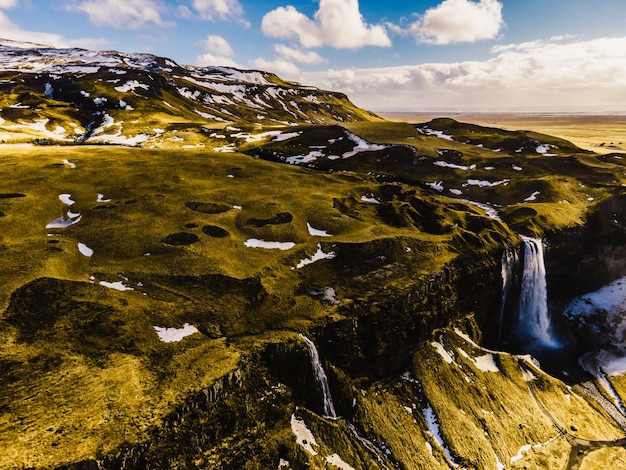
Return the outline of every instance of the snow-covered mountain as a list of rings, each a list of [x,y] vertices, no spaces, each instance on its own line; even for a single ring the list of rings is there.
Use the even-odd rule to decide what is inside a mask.
[[[199,67],[180,65],[169,59],[147,54],[128,54],[112,51],[93,51],[82,49],[62,49],[29,43],[21,43],[0,39],[0,142],[27,142],[39,139],[68,142],[103,142],[129,144],[152,143],[178,143],[196,144],[198,129],[222,123],[256,123],[264,126],[329,123],[377,119],[374,115],[357,107],[342,93],[325,91],[283,80],[271,73],[222,67]]]

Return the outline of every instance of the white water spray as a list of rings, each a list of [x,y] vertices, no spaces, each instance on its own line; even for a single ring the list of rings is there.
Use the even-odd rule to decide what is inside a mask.
[[[323,415],[328,418],[337,418],[326,374],[320,360],[318,351],[314,343],[307,337],[302,334],[299,334],[307,346],[309,353],[313,372],[316,383],[322,398],[322,407]]]
[[[522,236],[524,243],[524,264],[519,305],[519,321],[522,333],[535,339],[544,347],[555,347],[559,345],[553,334],[550,317],[548,310],[547,300],[546,274],[543,256],[543,249],[541,240]]]

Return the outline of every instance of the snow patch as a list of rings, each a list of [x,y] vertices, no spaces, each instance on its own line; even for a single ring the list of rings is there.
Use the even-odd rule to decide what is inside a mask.
[[[364,195],[362,196],[361,197],[361,201],[374,204],[380,204],[380,201],[379,201],[373,197],[368,197]]]
[[[309,163],[315,161],[319,158],[325,156],[322,152],[318,150],[313,150],[307,154],[295,156],[287,157],[286,162],[290,164],[304,164]]]
[[[550,154],[546,153],[549,152],[551,148],[559,148],[555,146],[550,144],[542,144],[538,146],[535,148],[536,152],[545,156],[556,156],[556,154]]]
[[[450,163],[443,161],[439,160],[432,163],[437,166],[446,168],[457,169],[465,171],[469,171],[471,169],[475,169],[476,165],[467,166]]]
[[[476,367],[483,372],[488,372],[499,373],[500,370],[495,362],[493,354],[487,352],[487,354],[477,357],[472,360]]]
[[[453,141],[453,136],[445,133],[444,131],[426,128],[422,128],[421,130],[425,135],[430,136],[434,136],[443,139]]]
[[[314,435],[303,420],[292,413],[291,420],[291,428],[294,435],[295,435],[297,444],[301,446],[306,451],[311,455],[314,456],[318,454],[317,450],[319,446],[315,439]]]
[[[78,242],[78,249],[80,253],[87,257],[91,257],[93,255],[94,251],[86,245],[83,243]]]
[[[456,463],[441,434],[440,427],[435,413],[433,409],[430,404],[423,410],[423,415],[425,420],[427,424],[429,434],[431,435],[442,450],[443,450],[453,467],[458,467],[458,464]]]
[[[325,462],[334,466],[340,469],[341,470],[355,470],[355,469],[344,461],[343,460],[339,455],[335,453],[325,458]]]
[[[486,180],[470,179],[468,179],[466,183],[463,184],[463,187],[471,186],[488,187],[493,187],[504,184],[508,184],[510,181],[509,179],[499,180],[501,181],[490,182]]]
[[[283,133],[276,135],[273,139],[274,142],[280,142],[292,139],[297,137],[301,135],[302,133],[300,130],[299,132]]]
[[[333,236],[327,232],[328,231],[313,228],[307,221],[307,229],[310,235],[313,236],[328,237]]]
[[[532,446],[532,445],[528,444],[521,447],[517,454],[510,459],[510,463],[513,464],[517,462],[523,458],[523,454],[531,450]]]
[[[438,181],[440,182],[427,182],[426,185],[435,190],[439,192],[443,192],[444,188],[443,183],[443,181]]]
[[[296,266],[297,270],[303,268],[303,267],[324,259],[333,259],[337,256],[335,252],[324,253],[321,247],[321,244],[318,244],[316,253],[309,258],[301,260]]]
[[[182,328],[168,328],[160,327],[155,325],[153,327],[159,338],[163,342],[167,343],[176,342],[180,341],[186,337],[198,332],[198,330],[195,326],[185,323]]]
[[[60,201],[64,204],[70,206],[74,204],[76,202],[75,201],[71,199],[71,194],[65,193],[58,195]]]
[[[346,131],[346,136],[356,144],[352,151],[345,152],[341,158],[350,158],[362,152],[369,151],[377,151],[386,149],[389,146],[376,144],[372,144],[357,135],[350,132]]]
[[[539,191],[535,191],[528,197],[523,200],[526,202],[535,201],[540,193]]]
[[[451,364],[455,362],[454,359],[448,352],[440,342],[431,342],[431,344],[442,358],[443,358],[446,363]]]
[[[111,282],[103,281],[101,281],[98,283],[104,287],[120,291],[130,291],[135,290],[131,287],[127,286],[123,284],[123,281]]]
[[[82,217],[81,213],[75,214],[68,211],[67,217],[61,217],[54,220],[46,225],[46,229],[59,229],[66,228],[77,223],[81,221]]]
[[[124,93],[131,91],[133,91],[138,88],[143,88],[141,89],[149,90],[149,85],[141,83],[136,80],[131,80],[129,81],[128,81],[123,85],[114,88],[116,91]]]
[[[245,247],[258,248],[270,249],[289,250],[295,246],[295,242],[283,242],[267,241],[259,239],[252,238],[244,242]]]

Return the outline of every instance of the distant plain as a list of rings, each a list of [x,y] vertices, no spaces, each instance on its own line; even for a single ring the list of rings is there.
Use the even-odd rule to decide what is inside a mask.
[[[566,139],[578,146],[602,154],[626,151],[626,114],[595,114],[497,113],[418,113],[398,112],[396,113],[377,113],[383,118],[394,121],[400,121],[413,123],[426,122],[439,117],[449,117],[458,121],[490,127],[502,128],[508,130],[531,130]]]

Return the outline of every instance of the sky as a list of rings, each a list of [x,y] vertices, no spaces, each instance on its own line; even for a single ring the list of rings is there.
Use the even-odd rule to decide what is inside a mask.
[[[0,0],[0,38],[35,42],[54,46],[150,53],[170,58],[181,64],[204,66],[216,65],[268,71],[303,84],[346,93],[355,104],[373,111],[433,112],[438,111],[480,112],[626,112],[626,0],[129,0]]]

